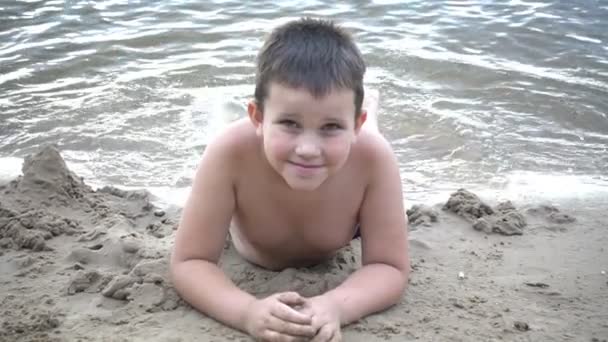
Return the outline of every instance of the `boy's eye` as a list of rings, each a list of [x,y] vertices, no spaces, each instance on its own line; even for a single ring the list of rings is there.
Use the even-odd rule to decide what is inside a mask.
[[[285,120],[281,120],[279,123],[284,126],[288,128],[298,128],[298,123],[292,120],[287,120],[287,119]]]
[[[322,127],[323,130],[326,131],[333,131],[341,129],[342,127],[341,125],[334,123],[330,123],[332,124],[327,124]]]

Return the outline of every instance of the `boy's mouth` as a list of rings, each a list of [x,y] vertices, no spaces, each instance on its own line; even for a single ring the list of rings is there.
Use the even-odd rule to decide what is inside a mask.
[[[291,161],[288,161],[288,163],[289,163],[296,166],[309,169],[320,168],[324,165],[318,164],[304,164]]]

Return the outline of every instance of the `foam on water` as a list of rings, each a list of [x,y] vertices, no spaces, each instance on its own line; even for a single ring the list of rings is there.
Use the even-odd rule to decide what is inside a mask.
[[[21,174],[21,170],[23,159],[19,158],[11,157],[0,157],[0,184],[6,183],[15,178]]]

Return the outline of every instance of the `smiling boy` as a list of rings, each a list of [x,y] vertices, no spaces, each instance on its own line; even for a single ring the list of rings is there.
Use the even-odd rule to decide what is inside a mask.
[[[409,265],[406,216],[404,212],[400,175],[396,159],[389,144],[376,129],[374,119],[378,96],[366,96],[369,112],[363,109],[365,64],[358,49],[347,33],[329,21],[302,19],[282,25],[273,31],[258,55],[255,96],[248,106],[248,117],[232,123],[205,149],[194,179],[191,192],[183,211],[171,263],[172,280],[181,296],[200,311],[259,340],[270,341],[341,341],[340,328],[365,316],[385,309],[399,301],[408,283]],[[228,234],[238,252],[248,261],[271,270],[314,265],[330,258],[356,236],[361,236],[362,266],[337,287],[317,297],[305,298],[294,292],[278,293],[265,298],[257,298],[235,286],[217,265]]]

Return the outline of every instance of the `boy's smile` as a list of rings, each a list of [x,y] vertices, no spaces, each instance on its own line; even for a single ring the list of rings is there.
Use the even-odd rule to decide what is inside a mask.
[[[270,164],[283,178],[291,188],[301,190],[315,190],[328,178],[339,170],[347,161],[351,146],[365,118],[365,112],[355,121],[354,91],[345,89],[336,89],[321,97],[314,97],[308,90],[301,88],[294,88],[271,82],[269,86],[268,97],[264,102],[263,113],[253,101],[248,107],[249,115],[256,128],[256,132],[263,140],[264,153]]]

